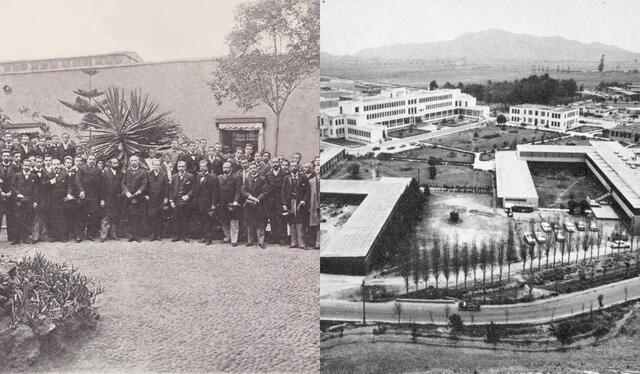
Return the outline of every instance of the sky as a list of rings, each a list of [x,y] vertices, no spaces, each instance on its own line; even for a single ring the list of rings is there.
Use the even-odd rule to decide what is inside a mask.
[[[633,52],[640,52],[640,23],[637,18],[640,13],[640,1],[633,0],[402,0],[321,0],[321,51],[337,55],[353,54],[365,48],[405,43],[418,43],[450,40],[465,33],[497,28],[512,32],[542,36],[558,36],[585,43],[597,42],[614,45]]]
[[[225,38],[234,25],[234,11],[237,5],[248,0],[0,0],[1,29],[0,34],[0,61],[76,56],[106,53],[117,51],[135,51],[146,61],[154,61],[216,57],[226,54],[227,48]]]

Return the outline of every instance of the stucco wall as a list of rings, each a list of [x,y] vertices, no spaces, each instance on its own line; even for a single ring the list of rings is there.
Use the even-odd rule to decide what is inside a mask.
[[[243,116],[248,117],[266,117],[265,130],[265,148],[273,153],[275,146],[275,117],[267,107],[262,105],[244,114],[233,102],[226,102],[218,106],[208,85],[216,64],[214,60],[151,63],[99,68],[99,73],[92,78],[92,87],[102,90],[114,85],[127,89],[140,89],[159,105],[161,110],[172,111],[171,117],[181,124],[185,135],[194,138],[208,138],[210,144],[218,140],[219,134],[215,124],[215,117]],[[59,99],[70,101],[75,100],[74,89],[89,89],[89,77],[79,69],[57,71],[5,74],[0,73],[0,88],[7,84],[11,89],[11,94],[0,90],[0,106],[16,123],[25,117],[18,114],[19,109],[24,107],[42,114],[62,117],[72,123],[77,119],[77,114],[59,103]],[[290,97],[281,117],[279,152],[288,156],[297,151],[302,152],[304,160],[309,160],[319,153],[319,132],[317,122],[319,110],[319,75],[314,75],[302,84]],[[62,132],[58,126],[50,124],[52,133]]]

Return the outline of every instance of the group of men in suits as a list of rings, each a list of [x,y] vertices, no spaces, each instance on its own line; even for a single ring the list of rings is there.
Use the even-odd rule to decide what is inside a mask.
[[[50,146],[27,136],[21,136],[17,145],[11,138],[12,148],[3,150],[0,162],[0,218],[6,217],[8,238],[14,244],[39,241],[45,233],[51,241],[116,240],[125,230],[131,242],[139,242],[146,233],[151,241],[160,240],[171,231],[174,241],[189,241],[193,227],[200,227],[200,242],[209,244],[218,239],[235,246],[243,239],[248,246],[257,245],[264,249],[267,241],[303,248],[319,245],[319,160],[300,166],[300,154],[294,154],[289,161],[281,156],[272,158],[269,152],[254,152],[251,144],[231,150],[219,144],[206,148],[206,143],[189,142],[183,150],[177,142],[173,142],[170,149],[161,154],[152,149],[145,159],[132,155],[124,168],[117,159],[106,160],[103,165],[91,154],[76,155],[76,148],[65,133],[62,143],[57,137],[52,137]],[[216,238],[221,227],[222,238]],[[119,224],[126,221],[126,230]]]

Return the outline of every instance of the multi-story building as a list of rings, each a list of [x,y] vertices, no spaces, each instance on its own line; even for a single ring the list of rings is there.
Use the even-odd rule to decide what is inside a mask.
[[[478,118],[487,118],[489,111],[489,107],[476,105],[476,98],[462,92],[458,89],[426,90],[403,88],[381,90],[380,94],[367,96],[363,95],[339,101],[337,107],[328,108],[321,110],[321,138],[344,138],[348,140],[364,143],[378,143],[388,138],[390,132],[406,129],[420,124],[440,121],[460,116]]]
[[[524,124],[528,126],[534,126],[556,131],[565,131],[577,126],[580,108],[576,107],[561,106],[557,107],[544,106],[533,104],[525,104],[510,107],[508,121],[511,125],[519,125]]]
[[[143,61],[137,53],[133,52],[117,52],[113,53],[98,55],[72,57],[32,60],[10,61],[0,62],[0,72],[8,73],[11,72],[29,72],[46,71],[63,69],[80,68],[97,67],[139,63]]]

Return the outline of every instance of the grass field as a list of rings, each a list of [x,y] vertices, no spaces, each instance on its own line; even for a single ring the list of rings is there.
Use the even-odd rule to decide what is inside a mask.
[[[347,140],[344,138],[327,138],[322,140],[325,142],[330,143],[342,146],[353,148],[355,148],[363,146],[364,145],[360,143]]]
[[[578,146],[583,145],[589,145],[589,142],[594,139],[578,137],[573,136],[571,137],[560,139],[556,139],[546,142],[545,143],[545,144],[556,145],[574,145]]]
[[[540,140],[544,134],[545,138],[558,137],[558,133],[547,131],[526,129],[507,126],[504,132],[500,126],[495,126],[491,125],[481,128],[468,130],[432,139],[429,142],[440,145],[452,147],[466,150],[479,152],[492,150],[494,145],[500,148],[511,145],[515,139],[519,143],[523,143],[525,139],[530,143],[533,139]],[[478,137],[473,136],[477,132]]]
[[[427,131],[419,129],[412,129],[410,130],[401,130],[390,132],[387,135],[392,138],[405,138],[414,136],[427,133],[430,131]]]
[[[401,161],[390,160],[386,161],[379,161],[375,159],[358,159],[354,158],[352,161],[344,160],[332,177],[333,179],[370,179],[374,178],[374,171],[377,166],[378,172],[378,177],[407,177],[416,179],[421,183],[426,183],[433,186],[491,186],[492,176],[490,172],[478,170],[474,170],[470,167],[465,166],[445,165],[436,165],[436,179],[429,179],[429,165],[425,162]],[[360,164],[360,173],[355,177],[347,171],[347,166],[352,163]]]
[[[575,195],[576,202],[582,200],[588,197],[594,198],[605,193],[605,189],[595,177],[591,173],[584,164],[557,164],[528,162],[539,199],[539,204],[541,207],[558,208],[562,206],[566,207],[571,195]]]
[[[321,65],[321,74],[325,76],[417,87],[428,87],[430,82],[434,80],[441,86],[448,81],[455,85],[459,82],[466,83],[477,83],[486,84],[487,80],[498,81],[521,79],[534,74],[541,75],[547,72],[532,72],[530,63],[512,64],[479,64],[457,65],[453,63],[441,63],[417,61],[398,62],[398,61],[377,62],[359,60],[352,63],[343,63],[329,62],[322,60]],[[587,71],[558,72],[554,71],[555,65],[548,71],[549,76],[555,79],[568,79],[573,78],[579,85],[583,84],[586,89],[593,89],[602,81],[635,82],[640,81],[640,74],[623,72],[607,72],[603,73]],[[593,64],[580,66],[574,63],[570,68],[588,70],[596,68]]]
[[[447,161],[470,162],[474,162],[474,155],[466,153],[447,150],[439,148],[429,147],[423,147],[419,148],[397,153],[395,156],[415,158],[423,159],[427,160],[432,157],[440,158]]]

